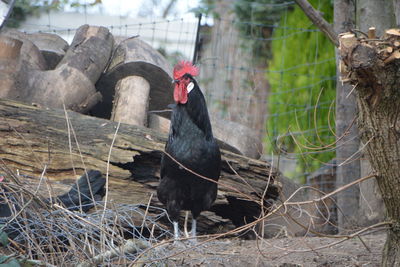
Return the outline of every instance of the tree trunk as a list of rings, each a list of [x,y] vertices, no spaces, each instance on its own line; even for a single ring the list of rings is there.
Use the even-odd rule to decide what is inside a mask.
[[[399,88],[400,56],[395,43],[400,41],[400,30],[392,35],[387,35],[384,40],[375,41],[357,38],[349,34],[341,37],[341,45],[340,52],[347,71],[346,75],[350,78],[352,84],[356,86],[357,96],[357,103],[359,111],[358,118],[358,126],[361,139],[366,146],[366,153],[374,172],[386,206],[388,219],[394,223],[389,228],[382,261],[382,266],[400,266],[400,177],[399,173],[400,165],[400,103]],[[395,51],[391,54],[387,53],[389,47]]]
[[[161,155],[166,141],[166,136],[146,128],[122,124],[118,127],[116,122],[90,117],[69,111],[42,109],[7,100],[0,100],[0,167],[22,174],[37,176],[46,168],[46,176],[55,181],[63,181],[83,172],[83,168],[100,170],[104,175],[108,170],[110,181],[110,200],[121,203],[140,203],[146,205],[151,197],[151,206],[162,207],[155,195],[155,191],[159,178],[159,167]],[[214,233],[224,231],[253,220],[260,215],[261,197],[266,189],[265,204],[268,208],[277,198],[282,184],[288,182],[274,169],[267,163],[228,152],[222,150],[222,170],[217,200],[212,208],[199,219],[199,232],[204,233]],[[117,134],[111,150],[109,170],[107,164],[110,148],[116,130]]]
[[[377,36],[382,37],[385,30],[391,28],[395,26],[396,19],[394,11],[393,0],[382,0],[378,1],[374,0],[356,0],[356,25],[358,29],[366,33],[370,27],[376,27]]]
[[[364,143],[367,156],[374,172],[386,206],[388,219],[393,223],[387,232],[387,239],[383,253],[382,266],[400,266],[400,204],[400,177],[399,173],[400,163],[400,99],[398,87],[400,80],[398,74],[400,70],[400,30],[387,31],[380,41],[375,35],[368,31],[368,35],[357,39],[352,33],[340,36],[340,54],[343,61],[342,77],[353,85],[357,94],[356,99],[359,113],[357,119],[360,137]],[[397,5],[394,9],[393,5],[399,2],[395,0],[384,0],[380,1],[370,0],[360,0],[356,1],[358,24],[360,30],[365,32],[371,27],[375,26],[379,36],[384,32],[384,27],[394,27],[399,14]]]

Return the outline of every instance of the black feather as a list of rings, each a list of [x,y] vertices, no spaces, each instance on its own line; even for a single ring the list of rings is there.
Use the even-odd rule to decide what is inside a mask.
[[[104,187],[106,180],[102,175],[100,171],[94,170],[88,170],[87,175],[83,174],[76,183],[72,185],[71,189],[66,193],[62,195],[56,197],[56,201],[62,203],[64,207],[70,210],[81,210],[84,212],[86,212],[94,206],[96,201],[100,201],[104,197],[105,193]]]

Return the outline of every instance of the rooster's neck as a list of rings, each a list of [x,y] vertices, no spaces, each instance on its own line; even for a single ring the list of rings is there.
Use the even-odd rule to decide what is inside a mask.
[[[182,105],[183,104],[177,104],[177,110],[175,111],[180,118],[179,119],[180,123],[192,123],[204,133],[206,139],[212,139],[213,137],[211,125],[205,99],[200,89],[196,83],[194,89],[190,92],[187,103]]]

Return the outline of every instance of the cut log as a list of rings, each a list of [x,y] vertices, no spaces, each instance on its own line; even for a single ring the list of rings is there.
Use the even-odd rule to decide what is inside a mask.
[[[390,30],[386,30],[385,34],[385,38],[395,40],[399,40],[400,38],[400,30],[398,29],[388,29]]]
[[[356,36],[354,34],[350,33],[347,33],[339,35],[340,48],[339,48],[340,50],[352,48],[351,47],[356,44],[357,40]]]
[[[21,60],[21,64],[23,64],[30,69],[41,70],[45,70],[48,68],[46,62],[46,61],[37,46],[28,38],[28,34],[16,30],[10,29],[1,32],[1,35],[11,38],[16,39],[22,42],[22,46],[20,51],[19,60]]]
[[[14,59],[18,57],[19,57],[21,48],[23,43],[23,42],[16,39],[9,38],[4,36],[0,36],[0,41],[1,39],[0,46],[0,58],[3,59]]]
[[[68,109],[84,113],[101,100],[101,95],[96,90],[94,84],[105,67],[111,54],[113,42],[112,36],[106,28],[102,27],[92,27],[85,25],[79,28],[72,44],[63,59],[54,70],[44,71],[47,67],[41,66],[36,58],[44,59],[38,48],[27,38],[22,38],[23,33],[17,33],[15,34],[23,43],[18,56],[14,58],[15,63],[9,62],[5,62],[2,68],[9,68],[16,65],[15,71],[11,72],[8,84],[13,87],[1,87],[0,92],[1,96],[31,104],[33,103],[45,107],[61,108],[64,106]],[[13,32],[9,31],[5,34],[10,34]],[[32,58],[32,62],[27,61]]]
[[[107,28],[84,25],[79,27],[70,46],[61,62],[57,66],[67,65],[76,69],[85,74],[90,81],[95,84],[106,67],[111,55],[114,41],[112,35]]]
[[[75,173],[82,174],[84,168],[100,170],[104,175],[108,169],[109,177],[109,200],[121,203],[140,203],[145,205],[151,197],[151,206],[162,207],[157,199],[155,191],[158,183],[160,159],[165,145],[166,136],[147,128],[122,124],[118,127],[118,123],[83,115],[70,111],[42,109],[3,99],[0,103],[0,166],[15,172],[28,175],[39,176],[45,167],[47,171],[46,175],[54,182],[72,178]],[[265,193],[264,201],[265,207],[269,207],[278,196],[283,183],[288,183],[269,163],[252,159],[222,150],[222,170],[217,200],[211,210],[203,213],[199,221],[199,233],[214,233],[230,229],[235,225],[240,225],[255,219],[260,213],[261,196]],[[107,168],[108,158],[111,164]]]
[[[115,50],[110,64],[107,70],[95,86],[101,93],[103,97],[103,101],[96,106],[91,112],[95,116],[103,118],[110,118],[111,114],[116,85],[120,79],[130,76],[139,76],[144,78],[150,85],[149,106],[149,110],[155,110],[166,109],[169,104],[173,103],[172,92],[172,79],[170,75],[172,72],[172,68],[165,58],[161,54],[146,43],[142,41],[137,37],[133,37],[122,41]],[[164,116],[166,114],[160,114]]]
[[[16,87],[15,80],[15,75],[18,71],[20,67],[19,60],[20,53],[21,49],[23,43],[21,41],[4,36],[0,36],[0,94],[0,98],[6,98],[6,97],[10,98],[14,91]]]
[[[150,92],[157,89],[150,87],[155,85],[154,81],[151,83],[148,81],[156,80],[162,84],[166,80],[170,82],[171,78],[164,76],[160,76],[161,80],[156,79],[156,76],[150,75],[158,72],[159,68],[158,64],[161,62],[165,64],[165,59],[155,50],[145,43],[140,41],[136,38],[130,38],[122,41],[118,46],[110,64],[110,69],[116,68],[110,72],[124,71],[113,78],[119,79],[115,85],[114,91],[107,87],[106,93],[100,82],[99,86],[102,90],[110,99],[106,99],[105,103],[109,102],[114,92],[113,106],[111,116],[111,120],[118,121],[134,125],[147,126],[147,113],[149,104]],[[138,73],[137,69],[142,63],[145,58],[147,67],[151,73],[142,73]],[[121,68],[128,65],[132,66],[128,69],[124,70]],[[104,110],[104,105],[100,107]]]
[[[55,70],[43,71],[30,71],[32,77],[30,77],[28,81],[24,81],[26,85],[30,90],[22,91],[17,99],[24,99],[24,102],[31,103],[45,107],[62,108],[64,104],[66,108],[82,113],[86,113],[93,106],[101,100],[101,95],[96,90],[93,83],[81,72],[75,68],[65,65],[60,65]]]
[[[260,158],[263,151],[263,147],[260,139],[253,129],[239,123],[231,121],[215,118],[211,118],[212,127],[214,135],[220,140],[225,143],[235,148],[240,151],[240,153],[248,157],[256,159]]]
[[[147,126],[147,116],[149,96],[150,88],[150,84],[143,78],[139,76],[129,76],[117,82],[115,89],[115,93],[113,109],[111,117],[111,120],[124,123],[130,124],[132,125]]]
[[[378,38],[376,36],[376,28],[374,27],[370,27],[368,30],[368,38],[370,39],[374,39]]]
[[[62,38],[58,34],[44,33],[35,33],[31,34],[27,34],[26,37],[36,45],[42,54],[47,64],[49,70],[55,69],[64,56],[69,47],[68,43]]]
[[[384,63],[387,64],[388,64],[397,59],[400,59],[400,51],[398,50],[396,50],[396,51],[392,53],[389,57],[384,60]]]
[[[157,114],[150,113],[148,116],[148,127],[159,132],[163,133],[168,134],[170,126],[170,120],[165,117],[157,115]],[[171,113],[171,111],[165,111],[168,112],[169,117]]]

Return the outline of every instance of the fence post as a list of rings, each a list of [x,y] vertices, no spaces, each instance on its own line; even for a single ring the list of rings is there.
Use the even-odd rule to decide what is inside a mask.
[[[197,30],[196,35],[195,43],[194,48],[193,59],[192,61],[194,65],[197,62],[198,58],[198,52],[200,47],[199,46],[199,39],[201,23],[202,17],[202,13],[199,13],[198,18]]]
[[[337,165],[336,183],[338,188],[353,181],[360,178],[360,165],[359,156],[354,154],[358,151],[360,142],[359,140],[357,127],[355,123],[349,128],[357,114],[355,98],[353,94],[348,95],[353,87],[349,84],[341,82],[339,69],[340,59],[336,50],[337,76],[336,111],[336,131],[337,139],[336,158]],[[347,228],[357,226],[357,219],[359,207],[359,184],[341,192],[337,195],[338,213],[338,220],[339,232],[343,232]],[[354,28],[355,18],[355,8],[352,1],[342,0],[334,1],[334,17],[335,31],[338,33],[346,32]]]

